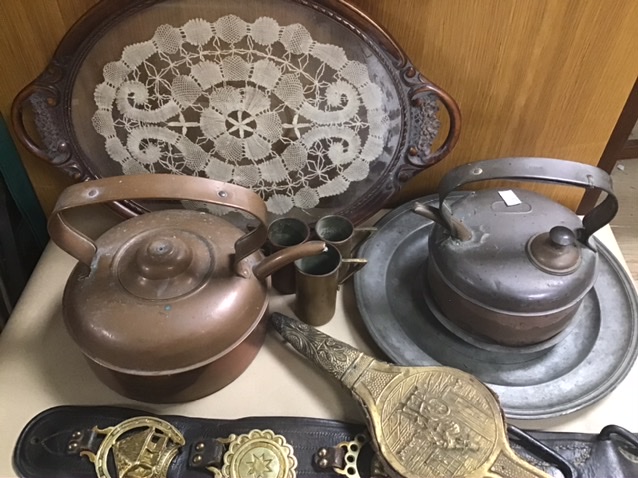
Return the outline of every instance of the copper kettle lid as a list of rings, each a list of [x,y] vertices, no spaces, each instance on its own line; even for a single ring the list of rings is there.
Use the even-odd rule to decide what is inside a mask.
[[[266,284],[252,276],[245,278],[234,274],[232,261],[234,243],[243,233],[228,222],[209,214],[192,211],[168,210],[146,214],[130,219],[109,230],[96,241],[98,251],[90,269],[80,263],[70,277],[64,295],[64,317],[67,328],[84,353],[95,361],[114,370],[138,374],[182,371],[200,366],[226,353],[240,343],[257,325],[266,307]],[[258,252],[243,260],[252,265],[258,264],[262,257]]]
[[[167,175],[145,175],[102,179],[72,186],[63,192],[50,221],[51,236],[56,243],[80,260],[67,282],[63,304],[64,319],[70,333],[86,355],[98,363],[114,370],[141,375],[180,372],[204,365],[227,353],[244,340],[259,323],[267,306],[267,283],[264,279],[271,268],[258,250],[265,237],[265,204],[256,194],[243,188],[207,179]],[[189,210],[168,210],[154,212],[131,218],[110,229],[94,242],[66,223],[65,210],[91,202],[106,202],[115,197],[176,198],[199,200],[235,207],[252,214],[258,219],[258,227],[247,234],[226,220],[208,213]],[[324,244],[315,242],[288,259],[293,260],[300,254],[319,253]]]
[[[596,277],[597,255],[595,248],[588,239],[596,230],[609,222],[617,212],[617,200],[613,194],[609,175],[598,168],[574,162],[543,158],[508,158],[476,162],[456,168],[447,174],[440,186],[440,209],[418,206],[415,210],[439,223],[430,237],[429,260],[441,279],[460,296],[497,312],[533,314],[566,308],[581,300],[593,285]],[[503,178],[561,183],[584,187],[596,187],[608,192],[608,198],[582,220],[571,210],[542,195],[523,189],[484,189],[465,195],[453,203],[445,200],[449,193],[464,184],[483,180]]]
[[[191,292],[202,284],[214,269],[214,261],[208,242],[205,237],[187,230],[178,222],[167,229],[156,230],[152,228],[136,236],[121,247],[114,259],[112,267],[122,287],[131,294],[141,298],[153,300],[165,300],[177,298]],[[183,216],[176,219],[183,221]]]

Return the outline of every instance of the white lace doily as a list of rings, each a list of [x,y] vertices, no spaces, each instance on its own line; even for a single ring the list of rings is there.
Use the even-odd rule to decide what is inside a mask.
[[[194,18],[179,28],[168,25],[159,26],[151,40],[126,46],[119,60],[107,64],[103,70],[104,81],[95,88],[94,98],[98,109],[93,117],[93,128],[104,137],[108,156],[121,165],[124,174],[163,172],[204,176],[250,188],[264,198],[270,213],[283,214],[294,208],[315,208],[321,198],[345,193],[351,183],[368,177],[370,163],[382,154],[389,128],[382,89],[370,80],[368,69],[363,63],[349,60],[341,47],[314,41],[306,28],[299,24],[280,26],[273,18],[261,17],[251,24],[232,14],[212,22]]]

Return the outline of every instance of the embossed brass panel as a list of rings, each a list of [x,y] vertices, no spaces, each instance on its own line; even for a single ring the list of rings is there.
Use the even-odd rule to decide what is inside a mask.
[[[374,445],[387,474],[393,478],[506,477],[528,478],[535,477],[549,478],[546,474],[516,456],[510,447],[506,436],[504,419],[497,397],[475,377],[459,370],[446,367],[401,367],[379,361],[294,319],[278,314],[273,314],[271,320],[275,328],[290,344],[307,358],[339,380],[348,389],[364,408]]]

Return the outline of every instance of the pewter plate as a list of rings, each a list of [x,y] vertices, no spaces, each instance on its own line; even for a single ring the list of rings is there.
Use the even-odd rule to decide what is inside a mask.
[[[424,267],[428,254],[428,239],[433,226],[433,222],[411,212],[414,200],[389,213],[377,224],[378,232],[365,242],[358,255],[368,260],[368,265],[355,276],[355,293],[359,310],[372,337],[391,360],[401,365],[422,366],[443,365],[455,367],[473,374],[490,386],[499,396],[506,415],[513,419],[539,419],[565,415],[592,404],[609,393],[626,377],[638,354],[638,297],[631,281],[622,267],[610,251],[596,240],[600,259],[598,277],[593,289],[585,298],[574,320],[578,323],[558,344],[541,353],[504,353],[477,347],[457,337],[435,317],[441,312],[429,308],[423,281]],[[416,200],[434,205],[438,203],[437,195]]]

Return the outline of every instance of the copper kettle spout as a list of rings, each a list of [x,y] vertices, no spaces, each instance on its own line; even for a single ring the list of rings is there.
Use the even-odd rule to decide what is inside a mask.
[[[252,268],[253,273],[257,279],[262,280],[283,267],[296,260],[308,256],[317,255],[327,250],[325,242],[320,241],[310,241],[305,243],[283,249],[265,258]]]

